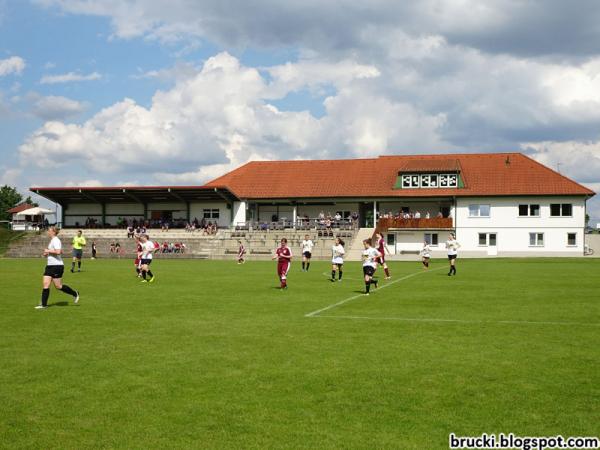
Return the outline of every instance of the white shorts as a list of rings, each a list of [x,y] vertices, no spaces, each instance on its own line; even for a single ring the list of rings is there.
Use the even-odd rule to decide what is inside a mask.
[[[341,257],[336,257],[332,259],[332,264],[341,265],[344,263],[343,258]]]

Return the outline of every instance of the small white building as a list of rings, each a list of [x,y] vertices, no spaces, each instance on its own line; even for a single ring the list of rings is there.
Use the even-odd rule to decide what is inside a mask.
[[[156,222],[165,219],[177,224],[199,220],[210,221],[221,227],[268,227],[277,226],[310,228],[323,226],[321,216],[342,217],[343,223],[357,216],[354,226],[375,228],[385,234],[389,247],[397,254],[417,253],[424,241],[430,242],[436,257],[445,254],[443,244],[450,232],[456,232],[463,256],[576,256],[583,255],[586,202],[594,192],[520,153],[496,153],[492,154],[464,154],[385,156],[366,159],[250,162],[202,186],[47,188],[30,188],[34,192],[62,205],[64,226],[83,226],[91,220],[101,226],[116,226],[120,220],[134,218]]]

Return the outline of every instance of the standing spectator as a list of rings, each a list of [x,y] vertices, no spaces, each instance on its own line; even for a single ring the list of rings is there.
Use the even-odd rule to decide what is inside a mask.
[[[92,260],[96,259],[97,251],[97,246],[94,240],[91,244],[92,258],[91,258]]]

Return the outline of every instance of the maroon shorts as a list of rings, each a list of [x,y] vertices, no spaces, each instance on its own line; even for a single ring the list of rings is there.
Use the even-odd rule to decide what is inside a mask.
[[[286,278],[288,272],[291,265],[291,261],[278,261],[277,269],[277,273],[280,278]]]

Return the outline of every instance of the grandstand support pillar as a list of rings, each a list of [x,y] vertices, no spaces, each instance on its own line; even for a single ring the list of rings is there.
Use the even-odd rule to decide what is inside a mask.
[[[59,227],[62,228],[66,227],[65,226],[65,210],[68,203],[64,205],[62,204],[60,204],[61,210],[61,222]]]
[[[106,205],[103,201],[101,204],[102,223],[102,227],[104,227],[106,224]]]
[[[373,227],[376,228],[377,226],[377,202],[375,199],[373,202]]]
[[[295,203],[293,207],[292,221],[292,225],[294,229],[296,228],[297,220],[297,206]]]

